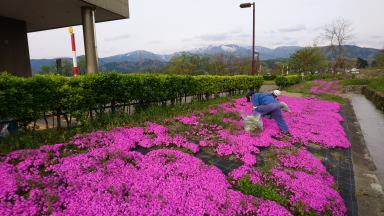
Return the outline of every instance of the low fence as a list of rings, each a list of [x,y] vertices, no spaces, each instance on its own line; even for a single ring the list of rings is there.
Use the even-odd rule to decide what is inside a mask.
[[[263,78],[256,76],[199,76],[177,75],[143,74],[134,74],[100,73],[96,75],[90,75],[67,78],[59,75],[38,75],[28,78],[20,78],[12,76],[7,73],[0,73],[0,120],[17,119],[21,126],[26,128],[30,123],[51,116],[64,117],[68,123],[68,118],[75,117],[78,121],[86,123],[87,119],[93,117],[92,112],[104,112],[109,107],[113,113],[117,107],[123,107],[144,104],[162,103],[165,104],[168,100],[172,105],[177,101],[186,100],[186,96],[196,96],[199,101],[204,98],[209,99],[212,95],[216,95],[222,92],[226,92],[233,93],[239,90],[248,90],[257,91],[263,83]]]

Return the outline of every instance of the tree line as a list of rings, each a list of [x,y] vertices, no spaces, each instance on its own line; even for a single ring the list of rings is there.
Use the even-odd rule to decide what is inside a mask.
[[[336,77],[337,69],[343,69],[355,67],[360,68],[364,68],[368,66],[368,62],[363,59],[350,57],[349,45],[354,44],[353,40],[356,36],[353,32],[352,22],[340,18],[321,26],[322,33],[314,41],[313,45],[304,47],[290,54],[290,58],[275,61],[271,68],[267,68],[271,60],[264,62],[256,63],[255,73],[259,72],[262,75],[266,75],[268,71],[272,74],[286,73],[287,66],[290,72],[298,72],[333,71]],[[171,64],[163,68],[149,69],[142,71],[136,71],[139,73],[158,73],[163,74],[194,75],[225,75],[229,76],[238,75],[251,75],[252,71],[251,64],[252,66],[251,50],[245,55],[239,55],[233,52],[224,52],[210,55],[206,54],[197,54],[189,52],[182,52],[178,55],[174,56],[169,60]],[[64,60],[64,68],[56,69],[56,62],[54,61],[49,65],[42,66],[38,74],[58,73],[65,76],[73,76],[73,66],[70,61]],[[371,67],[384,67],[384,48],[376,56],[374,61],[372,62]],[[81,56],[78,62],[78,70],[80,75],[86,74],[86,66],[85,57]],[[322,44],[322,48],[317,45]],[[326,56],[330,57],[328,60]]]
[[[56,60],[52,61],[50,65],[43,65],[41,66],[41,70],[39,70],[37,74],[43,75],[46,74],[59,74],[67,77],[74,76],[73,62],[63,59],[63,66],[65,67],[57,69],[57,65]],[[84,75],[87,73],[86,68],[86,63],[85,56],[82,56],[78,58],[77,66],[79,75]]]

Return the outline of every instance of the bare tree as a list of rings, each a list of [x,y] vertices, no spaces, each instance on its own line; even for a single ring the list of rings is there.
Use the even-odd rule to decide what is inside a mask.
[[[344,57],[347,57],[346,52],[347,54],[347,49],[346,45],[350,45],[354,43],[351,41],[355,38],[355,34],[353,34],[352,22],[345,20],[341,18],[337,18],[339,19],[334,20],[330,23],[324,25],[320,28],[324,31],[320,36],[320,37],[326,44],[329,48],[332,54],[332,59],[336,62],[333,66],[334,77],[336,78],[337,70],[338,65],[344,61]]]

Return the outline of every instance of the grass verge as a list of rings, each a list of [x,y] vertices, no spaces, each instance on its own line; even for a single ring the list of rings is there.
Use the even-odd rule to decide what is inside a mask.
[[[262,85],[275,85],[275,81],[274,80],[270,80],[268,81],[264,81],[264,84]]]

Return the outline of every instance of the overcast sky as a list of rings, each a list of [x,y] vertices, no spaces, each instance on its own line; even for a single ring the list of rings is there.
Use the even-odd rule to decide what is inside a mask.
[[[99,57],[106,57],[138,50],[144,50],[159,54],[164,54],[204,47],[210,45],[235,44],[241,46],[252,46],[252,8],[240,9],[239,4],[248,2],[241,0],[195,0],[191,1],[181,0],[129,0],[130,19],[106,22],[96,24],[96,31]],[[320,26],[340,17],[353,23],[356,45],[363,47],[378,48],[384,48],[384,0],[264,0],[256,2],[256,16],[255,45],[274,49],[279,46],[304,46],[311,45],[314,38],[321,33]],[[30,53],[31,59],[63,57],[72,57],[68,28],[61,28],[52,30],[37,32],[28,34]],[[83,35],[81,26],[74,26],[76,41],[77,55],[84,55]]]

